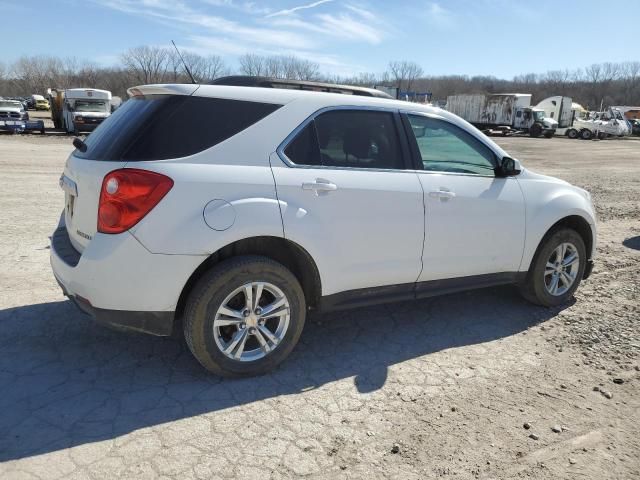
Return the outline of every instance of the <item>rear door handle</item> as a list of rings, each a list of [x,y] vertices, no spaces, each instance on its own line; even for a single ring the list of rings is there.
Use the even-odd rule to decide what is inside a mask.
[[[429,196],[435,198],[439,198],[442,200],[446,200],[456,197],[455,193],[447,190],[442,190],[441,188],[441,190],[429,192]]]
[[[338,187],[333,183],[328,180],[320,178],[318,178],[313,182],[306,182],[302,183],[302,190],[311,190],[316,192],[317,195],[320,192],[325,192],[336,191]]]

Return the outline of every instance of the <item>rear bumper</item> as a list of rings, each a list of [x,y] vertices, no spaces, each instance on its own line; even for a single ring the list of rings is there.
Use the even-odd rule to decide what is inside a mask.
[[[129,232],[117,235],[96,234],[81,254],[71,245],[63,217],[51,240],[50,259],[54,276],[65,294],[83,311],[93,316],[98,322],[118,327],[160,335],[171,335],[175,313],[180,295],[190,276],[204,259],[200,256],[150,254]]]
[[[173,331],[175,312],[171,311],[163,312],[151,312],[111,310],[97,308],[92,306],[90,302],[83,298],[69,294],[65,289],[64,285],[56,278],[63,292],[82,312],[91,316],[97,323],[114,328],[130,331],[135,331],[160,336],[170,336]]]

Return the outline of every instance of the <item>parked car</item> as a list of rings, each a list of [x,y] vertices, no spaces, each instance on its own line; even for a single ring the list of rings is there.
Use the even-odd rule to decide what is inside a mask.
[[[16,100],[0,100],[0,130],[7,130],[15,133],[19,133],[25,130],[27,121],[29,120],[29,116],[22,103]]]
[[[48,100],[46,99],[37,99],[35,103],[35,110],[42,110],[47,111],[50,109],[50,105]]]
[[[596,239],[595,212],[588,192],[561,180],[531,172],[470,124],[450,113],[433,107],[383,98],[271,88],[201,85],[154,85],[130,88],[130,98],[83,141],[74,139],[75,151],[69,156],[59,183],[65,192],[65,207],[51,241],[51,265],[64,293],[99,322],[158,335],[168,335],[181,328],[191,351],[208,371],[227,376],[248,376],[270,371],[290,354],[300,337],[308,310],[344,309],[505,284],[517,284],[525,298],[540,305],[555,306],[566,302],[592,270]]]
[[[640,120],[638,119],[631,119],[633,120],[628,120],[631,125],[632,131],[632,135],[636,136],[640,136]]]

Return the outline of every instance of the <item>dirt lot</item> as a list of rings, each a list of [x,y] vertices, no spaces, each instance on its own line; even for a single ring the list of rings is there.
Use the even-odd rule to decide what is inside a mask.
[[[206,375],[177,340],[114,332],[96,326],[64,299],[49,270],[48,241],[64,202],[57,181],[70,146],[69,137],[0,135],[0,220],[4,226],[0,234],[0,463],[0,479],[108,478],[331,478],[631,479],[640,477],[640,437],[639,306],[640,238],[640,140],[584,141],[508,138],[498,141],[529,168],[566,179],[591,191],[598,207],[600,235],[595,273],[578,291],[574,304],[552,310],[526,304],[511,287],[497,288],[417,302],[310,318],[301,342],[291,358],[276,372],[254,380],[228,381]]]

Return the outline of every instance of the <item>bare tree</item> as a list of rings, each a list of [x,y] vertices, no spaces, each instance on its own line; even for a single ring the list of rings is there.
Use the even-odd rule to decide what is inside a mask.
[[[423,75],[423,70],[419,65],[414,62],[408,61],[391,61],[388,66],[390,75],[394,82],[396,87],[400,90],[410,91],[415,80]]]
[[[248,53],[243,55],[239,58],[240,70],[244,75],[259,76],[264,75],[265,73],[264,57],[259,55],[253,54]]]
[[[143,84],[158,83],[163,81],[169,67],[169,50],[165,48],[150,46],[140,46],[128,50],[122,54],[121,59],[124,65],[138,82]]]
[[[204,81],[211,81],[217,78],[228,74],[228,68],[225,63],[221,56],[214,55],[210,55],[203,58],[202,69],[199,73],[200,78]]]

